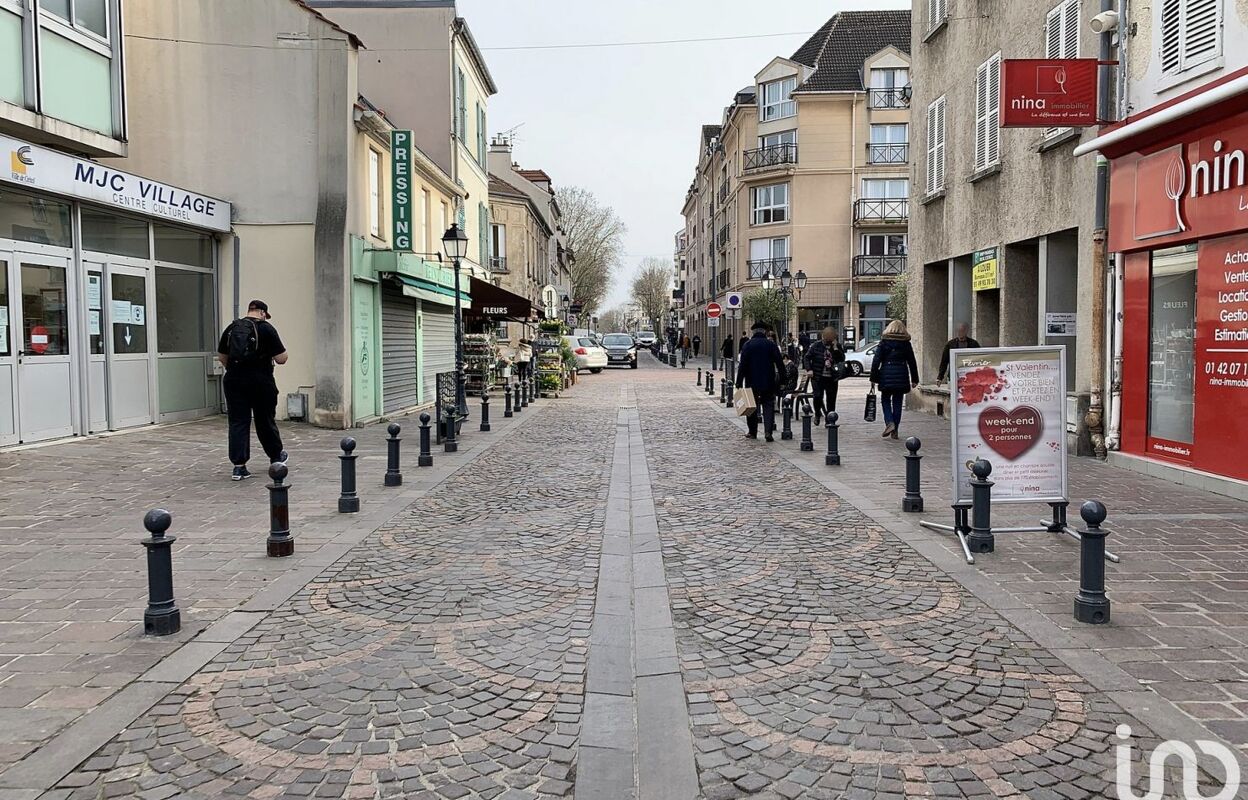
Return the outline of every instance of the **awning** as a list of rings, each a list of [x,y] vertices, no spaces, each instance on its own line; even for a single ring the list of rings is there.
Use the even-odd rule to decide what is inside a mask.
[[[486,281],[473,277],[471,281],[471,292],[475,300],[474,315],[523,322],[528,320],[532,314],[532,305],[530,300]]]
[[[399,283],[405,296],[424,301],[453,307],[455,303],[455,292],[434,282],[398,273],[387,273]],[[470,294],[460,291],[461,308],[465,311],[471,310],[472,300]]]

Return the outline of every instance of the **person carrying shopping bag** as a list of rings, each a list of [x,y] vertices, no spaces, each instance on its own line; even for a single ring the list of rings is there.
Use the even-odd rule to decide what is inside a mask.
[[[811,379],[814,411],[814,424],[818,426],[823,415],[835,411],[836,407],[838,386],[845,360],[845,354],[839,342],[835,328],[827,326],[822,333],[822,339],[811,344],[804,359],[807,377]]]
[[[905,324],[900,320],[893,320],[885,329],[880,343],[877,347],[870,374],[872,392],[879,385],[885,423],[883,438],[899,439],[898,431],[905,395],[920,384],[915,354]]]

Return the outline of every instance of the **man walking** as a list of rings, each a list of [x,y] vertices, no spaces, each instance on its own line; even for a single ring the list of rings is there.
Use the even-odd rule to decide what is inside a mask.
[[[835,411],[839,381],[845,360],[845,355],[837,338],[837,333],[834,327],[826,327],[822,333],[822,339],[810,345],[805,358],[806,375],[811,378],[814,410],[814,424],[818,425],[823,414]]]
[[[274,364],[286,364],[288,356],[276,329],[271,325],[267,304],[260,300],[251,300],[246,316],[230,324],[221,335],[217,357],[226,370],[223,382],[229,417],[229,458],[233,465],[232,480],[240,481],[252,476],[246,465],[250,458],[250,428],[253,415],[257,436],[271,463],[285,463],[287,459],[275,421],[278,391],[274,378]]]
[[[766,323],[759,321],[752,326],[753,335],[740,350],[740,363],[735,382],[737,389],[747,385],[753,392],[756,404],[755,412],[747,418],[748,431],[747,438],[757,439],[760,414],[763,418],[765,441],[772,442],[775,423],[775,399],[786,370],[779,347],[767,336],[768,328]]]
[[[969,336],[969,326],[964,321],[956,326],[956,335],[944,347],[938,370],[937,384],[943,383],[948,370],[951,350],[956,349],[977,349],[981,347],[977,341]]]
[[[692,344],[693,354],[694,358],[698,358],[701,346],[701,339],[700,335],[695,335],[692,340]]]

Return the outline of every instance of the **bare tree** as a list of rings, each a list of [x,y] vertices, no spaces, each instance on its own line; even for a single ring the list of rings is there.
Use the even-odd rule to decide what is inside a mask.
[[[602,302],[609,288],[612,275],[620,264],[626,227],[614,210],[602,204],[591,191],[580,187],[566,187],[557,191],[557,199],[562,215],[562,226],[567,235],[568,245],[573,255],[570,292],[573,301],[582,305],[585,313],[593,313]]]
[[[645,257],[640,264],[640,269],[632,284],[632,299],[639,309],[644,320],[656,331],[662,330],[662,321],[669,308],[674,272],[672,260],[654,257]]]
[[[624,310],[618,307],[612,307],[602,311],[599,315],[599,330],[605,332],[619,332],[626,331],[626,314]]]

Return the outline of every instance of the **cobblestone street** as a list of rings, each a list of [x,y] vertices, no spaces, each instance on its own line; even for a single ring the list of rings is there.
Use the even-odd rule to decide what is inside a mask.
[[[642,369],[585,376],[564,398],[545,400],[487,434],[469,433],[461,456],[439,456],[436,476],[408,469],[413,481],[369,516],[345,520],[332,514],[332,438],[308,432],[319,466],[307,475],[324,507],[305,521],[325,542],[301,563],[260,563],[273,580],[240,584],[237,597],[182,578],[193,542],[175,552],[175,586],[221,609],[199,617],[198,604],[181,639],[152,652],[135,626],[142,606],[115,609],[114,651],[146,654],[151,671],[118,679],[122,693],[140,691],[129,715],[100,715],[92,730],[100,742],[85,753],[66,742],[98,715],[50,733],[0,781],[5,800],[280,798],[708,798],[1030,798],[1037,800],[1114,797],[1116,727],[1130,724],[1137,755],[1169,737],[1205,732],[1172,706],[1150,707],[1151,689],[1125,674],[1111,686],[1085,669],[1101,641],[1113,643],[1123,627],[1065,630],[1055,624],[1056,586],[1029,609],[986,569],[960,566],[942,540],[919,546],[859,488],[828,489],[821,452],[799,454],[795,442],[746,441],[739,421],[694,387],[694,371],[662,368],[647,356]],[[891,464],[864,459],[858,478],[895,487]],[[9,455],[14,468],[52,452],[72,454],[85,443]],[[63,605],[31,596],[28,609],[51,615]],[[146,447],[147,434],[111,439],[113,447]],[[209,423],[174,430],[218,434]]]

